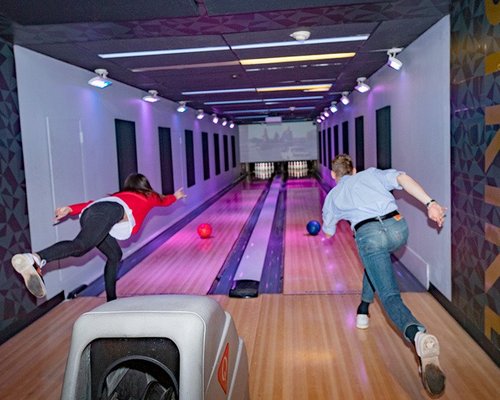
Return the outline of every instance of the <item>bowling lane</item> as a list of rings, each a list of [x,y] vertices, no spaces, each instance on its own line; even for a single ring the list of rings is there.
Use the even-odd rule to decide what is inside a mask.
[[[117,286],[118,297],[149,294],[206,294],[212,284],[265,186],[265,182],[240,182],[212,205],[180,230],[119,280]],[[210,223],[213,228],[212,236],[208,239],[199,239],[197,232],[197,226],[202,223]]]
[[[314,219],[322,223],[321,212],[325,194],[315,179],[290,179],[287,184],[284,272],[284,294],[306,294],[323,293],[334,294],[361,293],[363,267],[359,259],[349,225],[343,221],[338,225],[336,236],[327,240],[322,233],[315,236],[309,235],[306,229],[307,222]]]

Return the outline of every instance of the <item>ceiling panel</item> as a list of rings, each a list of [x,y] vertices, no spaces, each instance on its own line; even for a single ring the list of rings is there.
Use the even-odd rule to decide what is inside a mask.
[[[388,49],[392,47],[406,47],[446,14],[449,9],[449,1],[443,0],[259,0],[249,1],[227,0],[163,0],[139,2],[135,0],[53,0],[49,2],[34,0],[3,0],[0,4],[0,36],[5,40],[90,71],[106,67],[110,79],[145,90],[157,89],[161,96],[175,101],[186,100],[189,107],[204,109],[206,113],[220,113],[221,117],[231,118],[235,115],[223,114],[235,108],[259,110],[265,108],[261,102],[244,105],[206,105],[210,101],[230,101],[318,95],[318,99],[291,102],[291,107],[314,106],[314,111],[294,109],[282,113],[286,118],[311,119],[332,102],[338,100],[342,91],[352,91],[358,77],[369,77],[379,69],[385,67]],[[234,89],[321,83],[333,84],[328,92],[310,93],[283,90],[269,93],[245,92],[187,95],[183,94],[190,91]],[[356,52],[355,57],[330,60],[287,62],[241,66],[238,61],[249,59],[335,53]],[[214,47],[227,46],[227,50],[210,52],[204,51],[190,53],[102,59],[97,54],[108,53]],[[368,40],[317,44],[299,44],[289,35],[298,30],[309,30],[310,40],[369,34]],[[294,45],[239,50],[232,47],[248,44],[262,44],[271,42],[286,42]]]

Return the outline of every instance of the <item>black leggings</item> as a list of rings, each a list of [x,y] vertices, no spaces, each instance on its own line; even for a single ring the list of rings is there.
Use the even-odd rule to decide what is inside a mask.
[[[105,286],[107,301],[116,300],[116,281],[118,269],[122,256],[122,251],[116,239],[109,235],[109,233],[113,226],[123,218],[124,214],[124,209],[120,204],[113,202],[98,202],[93,204],[85,210],[81,216],[80,221],[81,229],[77,236],[71,241],[61,241],[43,250],[37,252],[41,258],[49,262],[72,256],[81,256],[85,254],[95,247],[102,252],[107,259],[104,271]]]

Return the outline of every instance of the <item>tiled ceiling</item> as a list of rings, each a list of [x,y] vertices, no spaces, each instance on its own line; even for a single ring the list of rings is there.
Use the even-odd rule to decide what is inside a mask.
[[[387,49],[406,47],[450,11],[448,0],[250,0],[78,0],[3,0],[0,4],[0,36],[10,42],[91,71],[101,67],[107,69],[110,78],[144,90],[157,90],[160,96],[174,101],[187,101],[187,106],[243,123],[262,121],[264,115],[281,117],[285,120],[312,120],[333,101],[338,101],[343,91],[351,92],[358,77],[369,77],[387,62]],[[310,40],[361,35],[369,35],[367,39],[346,42],[311,44],[306,41],[298,45],[243,49],[237,46],[278,42],[297,42],[289,35],[302,30],[310,31]],[[316,61],[282,62],[270,64],[241,65],[240,60],[264,58],[315,55],[354,52],[352,57]],[[98,54],[197,48],[223,47],[227,50],[112,58],[101,58]],[[299,85],[331,84],[329,91],[311,92],[284,90],[260,93],[257,88]],[[243,89],[251,90],[213,94],[185,94],[191,91]],[[274,100],[284,98],[300,98],[293,100]],[[243,100],[250,102],[229,104]]]

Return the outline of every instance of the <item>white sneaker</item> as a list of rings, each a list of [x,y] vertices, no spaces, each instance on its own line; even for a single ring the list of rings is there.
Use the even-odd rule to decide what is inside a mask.
[[[417,354],[420,358],[421,362],[421,367],[420,371],[423,384],[425,389],[432,395],[439,395],[444,391],[445,385],[445,376],[440,367],[438,358],[440,350],[439,342],[435,336],[422,332],[418,332],[415,337],[415,346]]]
[[[29,253],[23,253],[21,254],[17,254],[12,257],[11,262],[14,269],[23,277],[25,285],[30,292],[35,296],[39,298],[42,298],[46,296],[46,288],[41,273],[41,267],[45,264],[37,255]]]
[[[366,314],[357,314],[356,319],[356,327],[359,329],[367,329],[369,326],[369,316]]]

